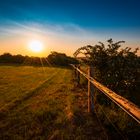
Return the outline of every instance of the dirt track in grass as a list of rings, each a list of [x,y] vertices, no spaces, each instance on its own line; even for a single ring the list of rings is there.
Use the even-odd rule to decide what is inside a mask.
[[[17,93],[13,92],[14,96],[11,95],[11,101],[8,96],[8,101],[3,104],[1,103],[2,108],[0,114],[1,121],[0,122],[0,139],[18,139],[16,140],[23,139],[37,139],[35,140],[42,139],[57,140],[66,139],[71,140],[76,139],[85,140],[92,139],[96,140],[108,139],[98,122],[96,118],[92,115],[87,113],[87,98],[86,91],[82,89],[74,87],[73,80],[72,72],[70,69],[52,68],[46,68],[46,75],[40,75],[41,70],[38,69],[38,71],[31,67],[31,69],[34,69],[34,73],[29,67],[26,69],[26,75],[24,72],[24,76],[32,79],[33,83],[35,79],[36,87],[30,89],[31,86],[22,86],[27,87],[26,91],[22,91],[22,97],[21,95],[16,98]],[[21,80],[22,76],[18,76],[15,71],[15,79]],[[31,82],[31,79],[27,79],[21,82],[25,82],[27,84]],[[15,67],[9,68],[14,72]],[[44,76],[45,77],[41,79],[40,76]],[[31,73],[28,76],[28,71]],[[6,98],[6,96],[1,96],[1,98],[4,97]],[[22,75],[22,71],[21,73],[18,75]],[[39,84],[37,84],[37,80]],[[8,104],[7,106],[4,104]],[[11,86],[8,87],[11,88]]]

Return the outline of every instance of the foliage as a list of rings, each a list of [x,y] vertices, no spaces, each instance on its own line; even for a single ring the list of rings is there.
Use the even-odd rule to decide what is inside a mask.
[[[48,60],[51,64],[56,65],[66,66],[70,64],[75,64],[79,62],[75,59],[71,57],[67,56],[65,55],[67,54],[55,52],[50,52],[52,53],[48,56]]]
[[[137,104],[139,103],[140,97],[139,95],[140,91],[139,87],[140,81],[140,57],[136,55],[138,48],[131,52],[131,48],[122,48],[121,50],[121,43],[124,43],[124,41],[119,41],[114,43],[112,39],[110,39],[106,42],[108,42],[108,46],[106,47],[103,43],[99,42],[99,44],[94,46],[89,45],[78,49],[74,54],[76,56],[81,53],[85,55],[86,59],[82,60],[87,64],[92,65],[94,68],[94,75],[97,80],[111,89],[116,92],[129,99]]]
[[[128,99],[136,104],[140,106],[140,94],[139,96],[140,90],[140,56],[137,55],[138,48],[131,52],[131,48],[125,47],[127,48],[121,48],[121,43],[124,43],[124,41],[115,42],[114,43],[112,39],[107,40],[108,45],[107,46],[101,42],[100,41],[98,45],[93,46],[89,45],[79,48],[74,54],[75,58],[76,57],[81,53],[85,55],[85,58],[82,58],[82,63],[90,65],[94,67],[94,78],[98,81],[122,96]],[[140,130],[137,123],[131,118],[121,110],[113,103],[98,90],[94,88],[95,102],[96,102],[95,106],[102,122],[108,127],[110,132],[114,132],[112,130],[111,123],[106,120],[106,116],[108,116],[109,120],[118,128],[125,133],[128,137],[132,136],[139,135],[139,130]],[[102,109],[100,108],[102,105]],[[104,111],[105,113],[102,112]]]
[[[70,65],[68,64],[74,64],[79,62],[74,58],[70,57],[63,53],[54,52],[50,52],[52,53],[47,56],[49,57],[44,58],[46,57],[39,58],[41,57],[33,57],[18,55],[13,55],[9,53],[5,53],[1,55],[0,56],[0,63],[16,64],[29,65],[38,66],[45,65],[49,66],[48,65],[66,66]]]

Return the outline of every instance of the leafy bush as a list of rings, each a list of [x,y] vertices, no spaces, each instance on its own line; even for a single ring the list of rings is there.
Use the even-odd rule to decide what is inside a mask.
[[[76,64],[79,62],[77,60],[71,57],[70,57],[63,53],[54,52],[50,52],[52,53],[47,57],[49,58],[47,58],[49,62],[53,65],[66,66],[70,64]]]
[[[74,54],[76,56],[81,53],[85,55],[87,59],[83,59],[84,63],[91,65],[94,67],[94,78],[95,78],[100,82],[117,93],[125,97],[139,105],[140,97],[139,92],[140,94],[140,57],[136,54],[138,49],[136,49],[133,51],[131,51],[131,48],[119,48],[122,46],[119,44],[124,43],[124,41],[120,41],[114,43],[112,39],[110,39],[106,42],[108,42],[108,46],[106,47],[103,43],[99,42],[99,45],[91,46],[89,45],[78,49]]]
[[[113,40],[111,39],[108,40],[107,41],[108,45],[107,46],[101,42],[100,41],[98,45],[93,46],[89,45],[79,48],[74,54],[75,58],[76,57],[81,53],[85,55],[85,56],[84,60],[82,57],[82,62],[85,64],[93,66],[94,70],[94,78],[98,81],[122,96],[128,99],[136,104],[140,106],[140,94],[139,96],[140,90],[140,56],[137,55],[138,48],[131,52],[131,48],[125,47],[127,48],[121,48],[121,43],[124,43],[124,41],[113,42]],[[122,131],[128,134],[131,130],[131,132],[130,136],[135,134],[138,135],[140,129],[138,128],[138,124],[122,111],[107,98],[103,95],[96,89],[94,89],[94,92],[96,101],[95,107],[97,107],[97,111],[100,117],[105,123],[105,125],[109,126],[109,128],[111,128],[109,122],[105,122],[105,115],[103,118],[102,110],[107,111],[104,114],[108,115],[110,119],[114,124],[118,128]],[[101,111],[100,106],[103,106]],[[131,126],[127,125],[131,124]]]

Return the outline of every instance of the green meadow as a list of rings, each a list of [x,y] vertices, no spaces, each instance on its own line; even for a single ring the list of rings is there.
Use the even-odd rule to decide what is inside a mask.
[[[106,135],[101,127],[98,123],[95,117],[94,118],[89,114],[87,112],[87,98],[85,89],[79,88],[75,88],[74,83],[72,70],[67,68],[45,67],[19,66],[0,66],[0,133],[0,139],[12,139],[17,140],[36,139],[40,139],[44,140],[49,139],[82,139],[84,140],[92,138],[98,138],[99,134],[101,139],[106,139]]]

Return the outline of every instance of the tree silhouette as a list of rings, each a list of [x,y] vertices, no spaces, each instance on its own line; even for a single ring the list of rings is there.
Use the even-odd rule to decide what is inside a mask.
[[[100,41],[98,45],[93,46],[89,45],[79,48],[74,54],[75,58],[76,57],[81,53],[85,55],[86,59],[83,60],[83,62],[94,67],[94,75],[97,80],[116,92],[127,98],[140,105],[139,101],[140,99],[139,92],[140,94],[140,88],[139,90],[140,84],[140,57],[136,55],[138,48],[131,52],[131,48],[126,47],[121,49],[121,44],[126,42],[125,41],[121,41],[115,42],[111,39],[108,40],[107,41],[108,45],[107,46],[103,43],[101,42]]]

